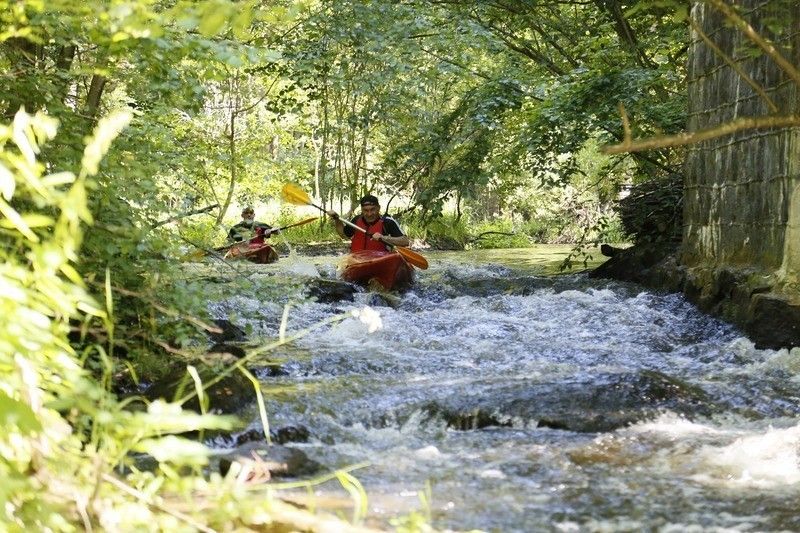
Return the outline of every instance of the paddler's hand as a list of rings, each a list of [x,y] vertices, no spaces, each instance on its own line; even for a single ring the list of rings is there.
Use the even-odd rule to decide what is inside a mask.
[[[378,241],[384,241],[384,236],[381,234],[376,232],[371,235],[372,239]]]
[[[328,210],[327,212],[326,210],[326,214],[332,218],[332,219],[337,220],[341,217],[339,215],[336,211],[332,210]]]

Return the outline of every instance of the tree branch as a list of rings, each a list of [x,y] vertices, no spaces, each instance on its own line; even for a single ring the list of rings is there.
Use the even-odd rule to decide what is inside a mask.
[[[800,116],[794,115],[783,116],[746,117],[734,120],[721,125],[692,132],[688,132],[669,136],[660,136],[642,140],[625,142],[616,145],[606,146],[601,149],[603,153],[614,154],[687,145],[717,138],[743,130],[754,129],[780,128],[800,126]]]
[[[202,208],[184,212],[178,214],[161,221],[155,223],[150,226],[150,229],[154,229],[180,219],[197,214],[204,213],[209,211],[220,206],[216,203]]]

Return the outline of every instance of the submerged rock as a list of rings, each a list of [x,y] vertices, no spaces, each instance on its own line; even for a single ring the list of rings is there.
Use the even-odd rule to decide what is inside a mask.
[[[214,322],[216,326],[222,330],[220,333],[209,333],[209,336],[212,342],[216,344],[234,342],[242,342],[246,340],[246,335],[243,330],[228,320],[219,319],[215,319]]]
[[[276,429],[270,429],[270,437],[273,443],[280,444],[284,444],[292,442],[307,442],[310,435],[309,429],[301,425],[295,426],[286,426]],[[254,428],[245,431],[237,435],[234,440],[235,444],[239,446],[249,442],[265,442],[264,430],[260,428]]]
[[[442,417],[450,428],[465,430],[494,426],[529,425],[580,432],[607,432],[652,417],[665,410],[687,416],[708,415],[719,409],[701,389],[655,371],[642,371],[637,373],[608,374],[568,381],[543,383],[525,382],[499,386],[495,384],[475,388],[475,393],[471,395],[457,394],[429,404],[425,408],[430,415]]]
[[[321,303],[333,303],[341,301],[354,301],[354,295],[358,290],[355,286],[349,283],[341,281],[319,278],[315,278],[310,280],[305,292],[308,297],[314,298]]]
[[[205,392],[210,401],[209,410],[216,413],[233,414],[253,402],[256,397],[253,386],[249,379],[239,372],[234,372],[209,388]],[[150,386],[143,394],[148,399],[152,401],[160,398],[170,401],[194,391],[194,382],[184,367],[174,371],[163,379]],[[202,382],[209,382],[219,374],[221,368],[209,366],[196,366]],[[184,404],[184,408],[200,412],[200,407],[196,396]]]
[[[237,358],[243,358],[246,354],[245,350],[241,347],[233,344],[222,343],[218,343],[211,346],[208,350],[208,354],[227,354]]]
[[[264,442],[249,442],[218,458],[218,468],[221,475],[226,475],[230,469],[233,462],[248,463],[254,475],[264,481],[274,477],[298,477],[312,475],[320,471],[322,467],[319,463],[309,458],[303,451],[290,447],[279,445],[268,445]]]

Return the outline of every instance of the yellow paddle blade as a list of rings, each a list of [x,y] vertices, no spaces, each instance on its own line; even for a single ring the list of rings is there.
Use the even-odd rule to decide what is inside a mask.
[[[286,226],[280,229],[287,229],[293,227],[304,225],[317,220],[321,217],[311,217],[292,224]]]
[[[296,205],[311,205],[311,199],[305,191],[298,186],[292,183],[286,183],[282,189],[282,195],[285,200]]]
[[[409,263],[423,270],[427,269],[429,265],[427,259],[422,255],[407,248],[401,247],[395,247],[395,250]]]

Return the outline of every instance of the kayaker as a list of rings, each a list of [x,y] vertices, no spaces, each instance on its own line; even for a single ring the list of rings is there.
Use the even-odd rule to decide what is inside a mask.
[[[360,199],[361,214],[352,219],[352,223],[366,230],[366,234],[343,224],[335,210],[330,210],[326,212],[335,222],[337,232],[342,238],[351,240],[351,252],[366,250],[388,251],[387,245],[406,247],[410,244],[408,237],[404,234],[395,220],[387,215],[381,215],[379,202],[377,197],[373,195],[367,195]]]
[[[248,239],[250,243],[257,244],[263,243],[266,238],[269,238],[272,233],[277,232],[277,230],[273,230],[271,226],[254,220],[254,209],[248,206],[241,211],[242,221],[231,227],[228,234],[228,239],[233,242],[240,242]]]

